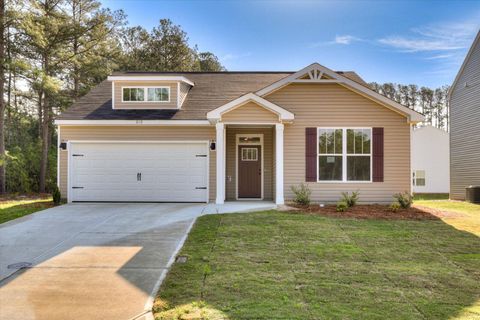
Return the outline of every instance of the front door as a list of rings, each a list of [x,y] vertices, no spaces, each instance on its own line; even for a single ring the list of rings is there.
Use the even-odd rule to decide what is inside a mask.
[[[262,171],[261,146],[257,145],[238,145],[238,198],[260,199],[262,196]]]

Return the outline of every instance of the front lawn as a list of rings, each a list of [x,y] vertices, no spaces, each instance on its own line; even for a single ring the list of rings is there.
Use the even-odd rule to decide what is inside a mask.
[[[418,208],[426,208],[435,210],[444,222],[449,224],[458,229],[473,233],[480,237],[480,205],[462,201],[448,200],[420,200],[413,203]]]
[[[422,221],[358,219],[269,211],[243,214],[210,215],[199,218],[180,253],[188,258],[186,263],[175,262],[159,291],[154,308],[156,319],[480,319],[480,239],[477,235],[456,229],[439,219]]]
[[[28,197],[22,198],[10,197],[0,198],[0,224],[10,220],[12,220],[53,206],[53,203],[51,197],[42,197]]]

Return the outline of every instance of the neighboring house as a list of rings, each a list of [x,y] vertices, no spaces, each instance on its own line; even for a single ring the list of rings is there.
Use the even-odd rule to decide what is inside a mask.
[[[417,128],[412,132],[412,178],[413,192],[418,193],[449,193],[450,184],[449,165],[449,134],[445,131],[429,125]]]
[[[331,202],[339,200],[342,191],[359,190],[363,202],[390,202],[394,193],[410,190],[410,153],[411,125],[423,121],[423,116],[369,89],[364,81],[352,72],[336,72],[315,63],[297,72],[258,72],[114,73],[57,118],[59,142],[58,183],[62,194],[70,201],[138,201],[213,202],[221,204],[226,200],[259,199],[274,201],[279,205],[294,197],[290,186],[308,182],[314,201]]]
[[[472,185],[480,185],[480,31],[479,31],[451,87],[449,95],[450,107],[450,179],[451,183],[450,188],[450,199],[465,200],[465,187]]]

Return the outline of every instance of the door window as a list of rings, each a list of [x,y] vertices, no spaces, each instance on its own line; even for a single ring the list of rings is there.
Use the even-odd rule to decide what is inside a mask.
[[[256,148],[241,148],[241,160],[244,161],[258,161],[258,149]]]

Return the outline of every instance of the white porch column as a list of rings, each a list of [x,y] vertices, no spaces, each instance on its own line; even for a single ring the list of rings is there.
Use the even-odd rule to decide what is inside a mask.
[[[284,204],[284,124],[278,123],[275,126],[276,131],[275,142],[276,140],[275,146],[275,150],[276,150],[275,154],[276,170],[275,174],[276,180],[276,197],[275,201],[277,205]]]
[[[224,157],[225,153],[224,126],[224,124],[219,122],[216,125],[216,204],[223,204],[225,197],[225,176]]]

